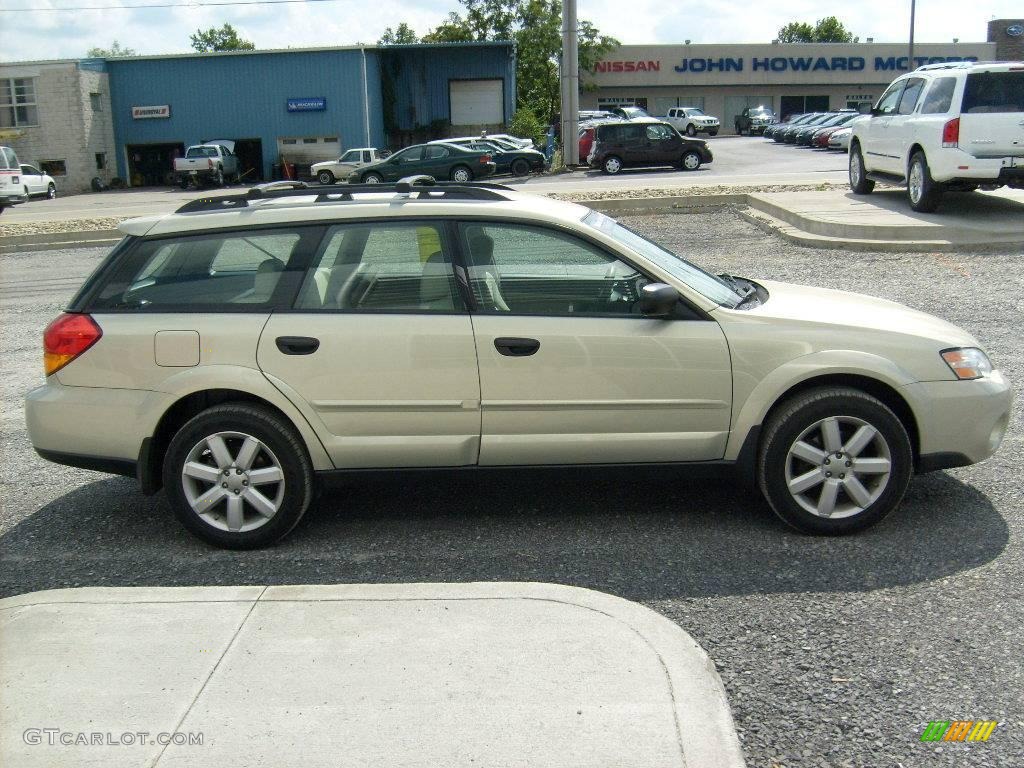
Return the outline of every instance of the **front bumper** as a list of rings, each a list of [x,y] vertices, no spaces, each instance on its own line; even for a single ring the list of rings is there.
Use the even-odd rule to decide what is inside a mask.
[[[1009,422],[1013,394],[1011,384],[999,371],[978,380],[923,382],[908,385],[902,389],[916,414],[919,434],[919,451],[923,470],[970,464],[985,460],[995,453],[1002,441]],[[962,457],[954,462],[953,456]]]

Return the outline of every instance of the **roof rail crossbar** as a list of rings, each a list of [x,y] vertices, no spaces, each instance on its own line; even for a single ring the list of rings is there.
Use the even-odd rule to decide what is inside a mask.
[[[214,212],[248,207],[256,201],[315,196],[315,203],[342,202],[353,202],[356,193],[400,193],[403,199],[415,200],[419,199],[508,200],[502,191],[515,191],[507,186],[493,183],[473,182],[466,184],[454,182],[423,183],[431,177],[411,177],[395,183],[361,184],[343,184],[328,186],[312,186],[300,181],[286,181],[260,185],[251,188],[243,194],[205,197],[193,199],[177,209],[176,213]]]

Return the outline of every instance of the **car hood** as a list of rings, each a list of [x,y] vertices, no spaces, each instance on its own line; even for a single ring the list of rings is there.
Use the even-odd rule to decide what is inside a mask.
[[[975,338],[957,326],[930,314],[913,309],[893,301],[856,293],[771,281],[758,281],[769,293],[769,299],[765,304],[748,312],[753,317],[811,324],[819,328],[831,327],[838,331],[863,331],[872,336],[883,334],[916,337],[936,343],[941,348],[963,346],[980,346]]]

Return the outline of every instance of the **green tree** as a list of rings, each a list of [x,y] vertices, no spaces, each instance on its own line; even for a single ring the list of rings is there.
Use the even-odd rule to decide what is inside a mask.
[[[559,76],[558,61],[561,49],[561,0],[459,0],[465,9],[465,14],[450,13],[445,22],[423,37],[425,42],[450,42],[500,40],[512,40],[516,42],[517,107],[529,108],[543,124],[552,120],[559,107]],[[578,25],[579,47],[579,63],[581,70],[590,70],[598,60],[619,44],[617,40],[601,34],[592,23],[581,19]]]
[[[232,25],[226,23],[220,28],[211,27],[207,30],[198,30],[190,38],[192,47],[198,52],[203,53],[240,50],[254,50],[255,46],[252,42],[241,38],[238,33]]]
[[[414,29],[409,26],[406,22],[402,22],[394,29],[388,27],[378,41],[378,45],[394,45],[415,44],[421,42]]]
[[[857,38],[833,15],[825,18],[818,20],[814,26],[805,22],[792,22],[779,29],[778,34],[779,41],[785,43],[810,43],[814,42],[843,43],[856,42]]]
[[[119,42],[115,39],[109,48],[95,47],[90,48],[87,53],[87,57],[94,58],[104,58],[127,57],[138,55],[135,49],[121,46]]]
[[[537,146],[543,147],[545,142],[547,128],[541,120],[527,107],[521,107],[515,113],[509,125],[509,130],[514,136],[527,138],[531,138]]]

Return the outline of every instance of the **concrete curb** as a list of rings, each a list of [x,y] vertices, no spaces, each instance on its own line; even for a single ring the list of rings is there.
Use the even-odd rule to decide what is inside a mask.
[[[660,670],[667,687],[660,695],[654,687],[637,693],[655,703],[666,689],[676,734],[659,733],[665,742],[677,744],[679,763],[690,768],[743,768],[744,762],[723,686],[712,661],[694,639],[668,619],[639,604],[588,589],[541,583],[422,584],[250,587],[140,588],[87,588],[37,592],[0,600],[0,622],[8,671],[3,673],[9,703],[18,689],[9,680],[34,681],[36,675],[48,673],[63,681],[63,673],[44,667],[68,662],[44,655],[41,671],[33,654],[43,641],[54,642],[47,632],[64,624],[62,616],[85,610],[128,617],[145,609],[183,617],[168,630],[181,633],[185,645],[205,627],[185,620],[184,611],[214,611],[220,632],[203,638],[210,647],[221,647],[220,655],[202,658],[209,671],[191,673],[206,680],[197,693],[186,689],[177,701],[188,698],[192,702],[177,722],[177,730],[184,730],[188,716],[206,722],[192,711],[211,678],[228,675],[219,669],[236,638],[271,635],[274,622],[270,606],[292,604],[312,621],[328,602],[340,604],[330,615],[374,605],[385,611],[392,605],[422,604],[416,612],[436,611],[439,602],[451,607],[451,616],[461,616],[469,601],[475,623],[480,615],[532,617],[531,611],[556,611],[561,629],[589,626],[586,642],[600,642],[601,637],[632,636],[653,654],[653,660],[630,656],[630,675],[634,666]],[[621,701],[603,717],[613,716],[623,735],[638,732],[627,701]],[[33,706],[54,720],[66,706],[61,701],[71,690],[46,690],[54,701],[35,701]],[[118,629],[95,619],[89,625],[89,643],[103,645],[107,633],[116,633]],[[148,765],[175,763],[186,755],[161,751]],[[103,686],[106,680],[66,680],[67,685],[89,691],[90,684]],[[189,752],[190,765],[213,765],[213,754],[197,763],[192,759],[209,753]],[[510,657],[491,660],[495,669],[523,662]],[[6,733],[0,740],[6,752],[21,733]],[[233,713],[215,711],[205,716],[227,721],[237,716]],[[559,661],[558,636],[554,636],[549,663]],[[4,731],[11,730],[12,711],[3,712]],[[568,754],[550,764],[574,764]],[[303,653],[318,654],[306,638]],[[505,764],[517,764],[520,755],[507,755]],[[470,675],[488,675],[488,668],[476,668]],[[594,622],[604,623],[605,630],[594,634]],[[428,718],[435,713],[412,711],[418,717]],[[608,668],[595,667],[594,674],[609,674]],[[608,648],[611,660],[623,649]],[[542,634],[553,630],[546,625],[535,630]],[[254,626],[242,632],[251,615]],[[60,640],[74,645],[75,637],[69,636]],[[467,751],[461,764],[473,762]],[[412,633],[419,631],[416,626],[402,627]],[[407,707],[419,699],[411,694]],[[251,740],[258,732],[240,735]],[[496,602],[507,601],[508,608],[499,607]],[[132,638],[119,638],[131,647]],[[211,707],[209,693],[203,706]]]

